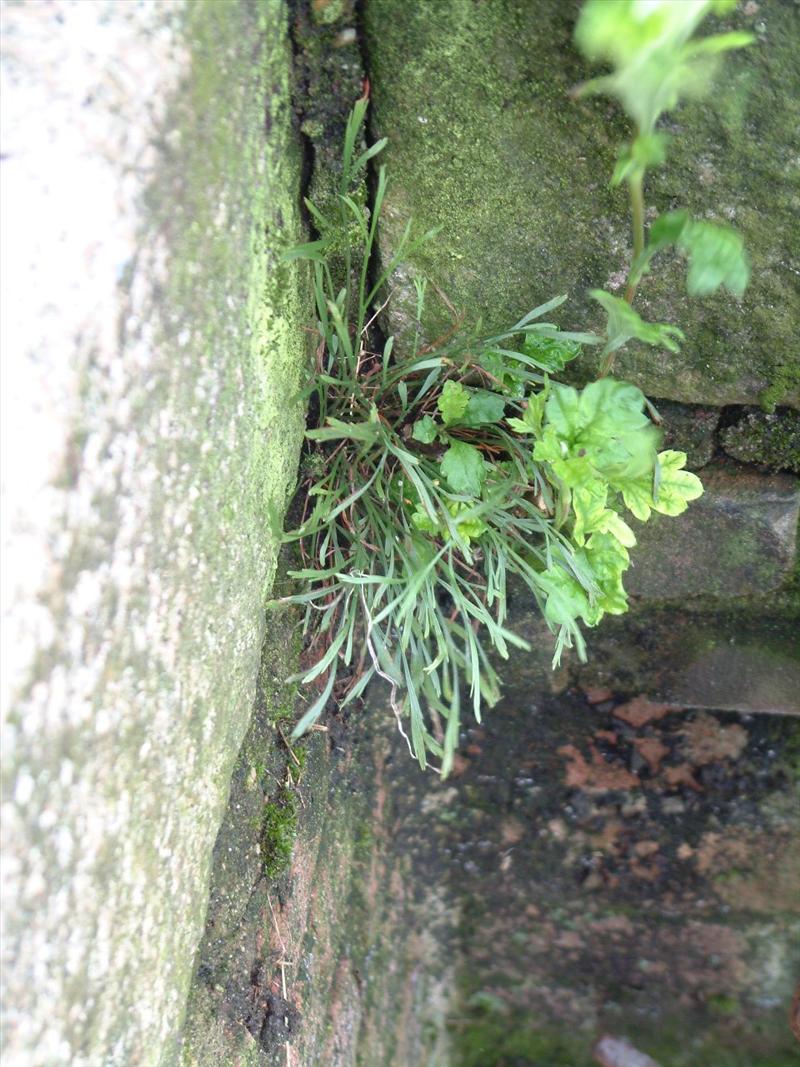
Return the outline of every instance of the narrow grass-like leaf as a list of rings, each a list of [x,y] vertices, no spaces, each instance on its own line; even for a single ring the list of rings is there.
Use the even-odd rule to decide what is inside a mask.
[[[318,698],[300,719],[292,731],[291,735],[291,739],[295,740],[303,735],[309,728],[318,719],[325,707],[332,693],[336,677],[335,672],[331,670],[329,679],[323,692]]]

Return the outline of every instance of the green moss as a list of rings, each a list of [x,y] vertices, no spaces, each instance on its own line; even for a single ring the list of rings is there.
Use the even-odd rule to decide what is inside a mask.
[[[781,1011],[744,1029],[737,1021],[747,1017],[739,1014],[741,1006],[734,997],[719,995],[709,1007],[719,1020],[717,1029],[707,1016],[705,1027],[699,1018],[691,1029],[674,1021],[625,1027],[625,1036],[636,1048],[652,1057],[656,1062],[673,1067],[696,1067],[707,1064],[719,1067],[790,1067],[797,1062],[794,1041]],[[461,1019],[453,1027],[453,1067],[591,1067],[596,1063],[590,1051],[596,1034],[566,1033],[550,1025],[507,1013],[500,1002],[491,1004],[488,1000],[478,1005],[480,1012],[471,1019]]]
[[[352,14],[348,0],[312,0],[311,5],[312,16],[315,23],[322,25],[330,25],[345,17],[348,13]]]
[[[264,1062],[259,1046],[221,998],[236,982],[234,962],[244,957],[231,951],[256,883],[263,882],[258,844],[264,849],[264,866],[275,871],[289,859],[295,822],[293,797],[280,797],[261,814],[264,781],[275,781],[274,730],[266,729],[267,746],[247,737],[231,786],[231,771],[253,703],[264,602],[270,591],[280,544],[278,529],[294,484],[305,419],[298,387],[308,354],[306,327],[313,314],[306,271],[280,260],[283,249],[305,238],[299,214],[301,155],[293,127],[289,86],[292,60],[285,3],[199,1],[182,7],[191,70],[169,115],[170,144],[180,148],[166,154],[166,168],[154,183],[146,203],[157,233],[169,235],[170,255],[165,327],[175,338],[175,356],[164,372],[173,380],[185,365],[179,388],[179,410],[203,427],[204,434],[191,452],[183,431],[164,446],[176,454],[168,462],[191,471],[191,485],[202,489],[191,515],[198,560],[210,560],[211,596],[204,595],[202,569],[193,572],[192,598],[200,605],[204,618],[193,662],[204,663],[211,643],[238,651],[243,644],[240,615],[229,594],[234,582],[247,585],[247,615],[253,619],[256,646],[246,662],[224,655],[219,683],[197,707],[196,726],[202,760],[193,769],[198,781],[218,780],[221,807],[230,787],[239,807],[227,816],[219,840],[225,840],[225,857],[217,853],[208,905],[210,925],[199,951],[184,1040],[183,1063],[212,1066]],[[278,636],[262,669],[271,685],[259,684],[253,721],[263,730],[261,701],[287,709],[278,684],[291,672],[283,630],[286,615],[267,620]],[[232,677],[248,679],[240,733],[226,726],[230,760],[224,767],[218,756],[223,740],[209,734],[209,722],[225,723]],[[244,407],[248,431],[232,456],[232,428],[242,424]],[[217,387],[207,368],[231,367]],[[164,550],[175,556],[168,538]]]
[[[453,1035],[454,1054],[453,1067],[538,1067],[590,1067],[589,1040],[576,1040],[556,1033],[531,1029],[527,1023],[519,1029],[504,1018],[491,1018],[470,1023],[458,1028]]]
[[[170,306],[194,308],[195,321],[174,327],[188,326],[194,343],[206,352],[225,351],[234,335],[248,339],[236,354],[248,384],[248,401],[255,413],[246,490],[211,508],[205,495],[202,529],[215,539],[241,521],[243,506],[250,505],[264,526],[269,514],[282,516],[294,478],[303,422],[302,404],[286,400],[297,395],[301,370],[307,359],[307,341],[303,329],[309,314],[309,289],[300,267],[279,260],[284,248],[302,238],[297,202],[301,163],[299,149],[291,130],[289,79],[290,57],[283,4],[250,7],[245,3],[222,5],[207,1],[188,6],[185,32],[193,54],[192,74],[176,120],[189,159],[182,155],[172,182],[151,191],[150,210],[171,229],[186,221],[171,269]],[[212,448],[192,461],[198,483],[226,481],[227,471],[219,469],[220,451]],[[240,382],[234,375],[213,403],[218,411],[233,410],[240,401]],[[203,334],[197,335],[197,308],[224,307],[224,314],[207,317]],[[238,56],[244,39],[253,42],[247,59]],[[187,407],[196,404],[193,379],[186,397]],[[276,551],[262,595],[266,594],[274,572]]]
[[[775,471],[788,470],[800,474],[800,413],[787,410],[779,413],[749,412],[744,417],[724,430],[721,435],[722,445],[726,452],[741,462],[753,463]]]
[[[717,997],[709,997],[705,1005],[716,1015],[736,1015],[741,1006],[735,997],[726,997],[723,993],[719,993]]]
[[[196,999],[192,1018],[180,1062],[182,1067],[267,1067],[264,1057],[257,1041],[242,1025],[232,1024],[217,1015],[213,995],[208,990],[199,990],[195,995]]]
[[[779,358],[775,360],[772,370],[770,385],[759,393],[758,400],[763,409],[768,412],[773,412],[778,404],[785,403],[791,403],[800,393],[800,364],[792,359],[791,355],[786,355],[787,362],[780,362]]]
[[[282,787],[275,799],[266,803],[263,810],[260,846],[264,872],[271,880],[275,880],[283,874],[289,865],[298,830],[298,801],[295,792],[287,787]]]
[[[361,862],[369,862],[375,852],[376,842],[374,831],[370,823],[365,820],[356,833],[354,840],[354,853],[357,860]]]

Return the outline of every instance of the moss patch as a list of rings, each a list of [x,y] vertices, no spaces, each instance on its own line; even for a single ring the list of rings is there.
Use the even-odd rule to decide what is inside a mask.
[[[513,1020],[502,1016],[479,1019],[454,1027],[454,1056],[451,1067],[585,1067],[589,1067],[592,1063],[588,1048],[589,1041],[577,1039],[532,1026],[531,1022],[521,1019]]]
[[[545,1025],[537,1029],[525,1018],[509,1019],[503,1017],[478,1020],[463,1024],[457,1032],[452,1067],[596,1067],[597,1062],[591,1054],[594,1035],[568,1037]],[[638,1039],[632,1038],[635,1047],[659,1063],[673,1067],[697,1067],[701,1064],[717,1067],[752,1067],[756,1063],[761,1067],[794,1067],[797,1057],[785,1020],[776,1013],[769,1026],[756,1026],[748,1039],[742,1037],[740,1027],[733,1023],[730,1028],[738,1033],[728,1042],[702,1038],[694,1041],[678,1028],[673,1033],[667,1025],[660,1031],[646,1027]],[[768,1030],[772,1031],[780,1047],[762,1045]],[[730,1019],[730,998],[719,997],[726,1017]],[[779,1037],[782,1030],[787,1031],[784,1040]]]
[[[787,470],[800,474],[800,413],[788,410],[773,413],[751,411],[743,414],[739,420],[725,428],[721,434],[722,446],[729,455],[742,462],[756,464],[772,471]]]
[[[298,829],[298,798],[291,788],[283,785],[274,799],[265,804],[263,811],[260,843],[264,872],[272,882],[283,874],[289,865]]]

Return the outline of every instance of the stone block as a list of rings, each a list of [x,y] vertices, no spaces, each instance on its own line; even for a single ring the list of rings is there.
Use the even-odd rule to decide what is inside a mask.
[[[147,1067],[174,1062],[196,948],[202,933],[211,855],[235,760],[250,715],[276,552],[275,532],[294,481],[304,419],[297,399],[309,306],[296,269],[279,263],[279,252],[303,236],[297,213],[301,163],[287,96],[291,58],[284,3],[155,0],[145,3],[51,1],[3,6],[2,163],[2,482],[3,644],[2,703],[4,976],[2,1058],[6,1067]]]
[[[366,701],[345,715],[331,714],[312,732],[289,748],[272,743],[288,730],[306,692],[300,686],[300,701],[284,679],[296,669],[297,650],[285,636],[293,627],[287,609],[281,609],[280,622],[268,635],[255,710],[233,776],[230,800],[215,849],[208,917],[187,1014],[182,1067],[265,1067],[280,1064],[350,1067],[356,1063],[368,1065],[449,1064],[447,1021],[455,994],[453,939],[456,914],[447,907],[446,863],[439,852],[441,832],[455,789],[422,772],[406,751],[381,684],[369,688]],[[288,788],[296,798],[299,815],[289,860],[280,872],[264,869],[269,852],[264,814],[276,793]]]
[[[775,617],[752,615],[745,610],[723,614],[688,613],[678,608],[657,610],[642,608],[623,618],[605,618],[599,627],[587,634],[588,662],[582,665],[572,661],[570,674],[587,688],[614,685],[620,691],[645,694],[651,699],[679,708],[790,715],[800,715],[800,642],[797,616]]]
[[[533,307],[562,292],[570,297],[555,319],[566,328],[602,328],[604,319],[586,293],[591,287],[621,288],[631,254],[626,191],[609,187],[617,147],[631,135],[618,107],[604,98],[573,103],[569,89],[597,72],[586,67],[571,41],[578,4],[572,0],[498,0],[487,5],[455,0],[410,5],[403,0],[372,0],[364,9],[375,135],[390,138],[385,160],[391,178],[381,239],[386,258],[410,218],[421,232],[441,225],[436,241],[424,245],[395,279],[396,291],[387,319],[390,332],[407,333],[415,307],[414,272],[430,278],[471,326],[480,316],[485,336],[507,328]],[[631,343],[617,357],[616,372],[654,396],[701,404],[800,403],[797,333],[800,299],[794,265],[798,246],[797,164],[800,98],[797,93],[800,8],[780,0],[741,5],[725,25],[754,32],[756,44],[726,57],[721,86],[704,102],[685,106],[668,116],[667,130],[674,135],[666,164],[647,177],[647,203],[654,213],[684,207],[695,216],[733,223],[743,234],[753,265],[752,282],[741,304],[727,294],[694,301],[685,296],[684,265],[668,256],[642,285],[637,303],[644,318],[679,325],[687,334],[678,356]],[[424,326],[428,338],[437,338],[451,326],[451,313],[430,287]],[[596,374],[597,358],[587,351],[576,366],[586,380]]]
[[[633,596],[662,600],[682,600],[700,597],[731,598],[763,595],[781,586],[791,573],[795,559],[800,489],[800,482],[790,475],[765,476],[719,464],[704,468],[702,476],[705,492],[681,517],[652,516],[647,524],[632,522],[639,543],[632,551],[632,565],[626,577],[626,587]]]

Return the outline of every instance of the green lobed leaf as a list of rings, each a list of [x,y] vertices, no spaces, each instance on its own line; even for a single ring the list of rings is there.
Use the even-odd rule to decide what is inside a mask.
[[[494,380],[494,387],[512,397],[523,398],[525,391],[525,379],[519,372],[519,366],[506,359],[500,351],[493,349],[484,349],[478,359],[478,364],[491,375]]]
[[[647,245],[632,265],[631,280],[637,283],[649,268],[649,264],[654,255],[662,249],[677,244],[684,230],[691,218],[686,210],[680,210],[660,215],[653,223],[649,230]]]
[[[667,324],[644,322],[633,308],[624,300],[601,290],[593,289],[589,295],[604,307],[607,315],[606,344],[604,352],[614,352],[629,340],[634,338],[654,346],[663,347],[674,353],[679,351],[678,341],[684,340],[684,334],[678,327]]]
[[[437,406],[442,416],[445,426],[450,426],[460,421],[466,410],[469,402],[469,393],[462,384],[448,379],[444,384],[442,391],[437,402]]]
[[[691,296],[704,296],[713,293],[722,285],[740,300],[749,282],[750,270],[742,236],[731,227],[702,221],[692,222],[683,229],[678,246],[689,255],[689,267],[687,277],[687,290]]]
[[[616,511],[608,508],[597,523],[595,532],[607,533],[614,537],[620,544],[627,548],[633,547],[637,544],[634,532]]]
[[[581,93],[605,93],[618,98],[628,114],[644,134],[651,134],[660,115],[676,106],[683,97],[703,95],[716,71],[716,58],[721,52],[749,44],[754,37],[743,33],[730,33],[709,37],[695,43],[690,38],[704,17],[711,11],[720,9],[716,0],[588,0],[582,8],[575,30],[576,43],[587,57],[596,62],[610,62],[614,69],[613,74],[593,80],[581,87]]]
[[[558,563],[554,563],[539,575],[539,582],[547,596],[544,613],[547,620],[554,625],[573,626],[579,618],[587,625],[596,626],[605,613],[620,614],[627,610],[627,597],[621,580],[630,563],[628,550],[612,533],[596,532],[589,538],[584,549],[575,556],[591,582],[588,590],[578,580],[574,573]]]
[[[641,478],[620,486],[624,502],[626,506],[636,518],[643,522],[649,520],[653,503],[652,479]]]
[[[668,135],[661,133],[644,133],[635,138],[631,144],[626,144],[620,149],[610,184],[615,187],[625,180],[631,177],[638,171],[642,172],[649,167],[658,166],[666,160],[666,149],[669,139]]]
[[[540,438],[542,431],[544,415],[547,400],[550,394],[550,389],[549,385],[538,393],[529,396],[527,404],[522,413],[522,418],[511,417],[506,420],[509,426],[517,432],[523,434],[532,434]]]
[[[545,470],[555,489],[558,502],[557,522],[566,519],[571,505],[573,517],[573,538],[579,547],[593,532],[613,534],[627,548],[636,543],[633,532],[606,502],[607,490],[635,485],[637,479],[652,481],[660,433],[644,413],[645,397],[634,385],[605,378],[593,383],[580,392],[555,382],[545,405],[545,427],[534,443],[533,459],[546,465]]]
[[[653,508],[661,514],[675,516],[685,512],[689,502],[701,496],[704,490],[702,483],[696,475],[683,469],[687,459],[686,453],[675,450],[667,450],[658,454],[660,474],[657,499],[654,494]]]
[[[574,576],[559,565],[552,565],[538,576],[538,583],[545,594],[544,617],[554,626],[572,627],[578,619],[583,618],[585,622],[592,612],[587,593]]]
[[[459,536],[464,540],[467,545],[481,536],[489,527],[478,517],[474,515],[470,518],[460,518],[463,514],[469,512],[472,506],[461,501],[452,501],[447,504],[448,511],[455,521]],[[435,536],[446,536],[447,531],[441,524],[434,521],[423,511],[418,507],[411,517],[412,524],[416,529]]]
[[[687,288],[691,296],[707,296],[723,285],[740,300],[749,281],[750,269],[742,237],[735,229],[726,225],[692,220],[685,210],[667,213],[658,217],[651,227],[646,248],[633,265],[632,278],[637,282],[648,269],[651,258],[663,248],[674,245],[689,257]]]
[[[598,528],[607,509],[606,504],[608,492],[608,486],[601,479],[595,479],[581,487],[575,489],[572,495],[572,505],[574,513],[573,539],[577,545],[584,546],[587,534]]]
[[[475,497],[479,496],[486,476],[486,464],[479,450],[466,442],[453,440],[441,461],[441,470],[451,489],[455,492]]]
[[[679,515],[686,510],[690,501],[698,498],[703,492],[702,482],[696,475],[683,469],[687,458],[684,452],[667,450],[658,454],[658,486],[656,495],[654,477],[642,475],[620,485],[625,504],[640,521],[648,521],[652,510],[670,516]]]
[[[475,427],[499,422],[503,417],[505,409],[505,401],[502,396],[487,390],[476,389],[470,391],[469,399],[465,411],[458,421],[460,425],[468,427]]]
[[[626,547],[611,533],[593,533],[586,546],[585,556],[599,589],[599,593],[595,599],[595,609],[612,614],[624,614],[627,610],[627,595],[622,584],[622,576],[629,566],[629,555]]]
[[[556,336],[552,337],[540,336],[532,332],[527,332],[522,345],[522,352],[535,360],[542,369],[551,373],[561,372],[566,364],[580,355],[581,345],[572,340],[561,339]]]
[[[435,440],[438,432],[438,428],[434,419],[430,415],[425,415],[414,423],[412,429],[412,438],[420,443],[429,444]]]
[[[535,428],[527,423],[522,419],[512,416],[507,419],[508,425],[518,433],[523,434],[532,434],[536,433]]]
[[[645,398],[641,390],[631,384],[606,377],[589,384],[582,391],[557,383],[552,385],[545,407],[546,426],[552,427],[560,438],[572,445],[593,446],[603,445],[628,433],[652,426],[645,412]]]
[[[439,524],[433,519],[421,508],[417,507],[411,518],[412,525],[417,529],[423,532],[433,535],[439,534],[440,530]]]

